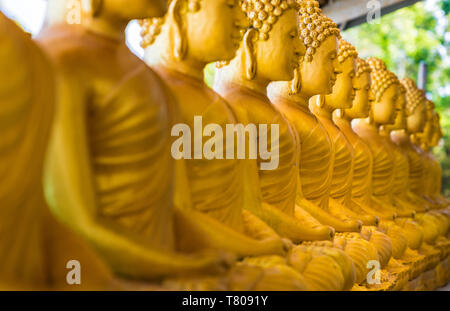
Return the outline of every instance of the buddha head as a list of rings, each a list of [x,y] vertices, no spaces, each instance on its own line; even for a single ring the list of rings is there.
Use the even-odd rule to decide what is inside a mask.
[[[424,130],[426,114],[426,110],[425,103],[426,99],[423,91],[418,89],[415,83],[411,78],[405,78],[400,80],[406,91],[406,105],[405,109],[406,117],[406,127],[408,132],[412,134],[420,133]]]
[[[356,71],[355,76],[352,81],[353,87],[355,91],[355,97],[352,104],[352,108],[345,109],[345,115],[352,119],[356,119],[367,118],[369,115],[370,106],[369,102],[369,96],[371,85],[371,69],[368,63],[364,60],[360,58],[356,58]]]
[[[247,26],[247,20],[241,9],[242,0],[169,0],[168,13],[162,18],[154,18],[141,21],[143,40],[141,44],[145,51],[145,59],[150,63],[158,62],[162,56],[170,61],[184,62],[195,66],[202,67],[208,63],[223,60],[230,60],[234,57],[242,36],[242,29]]]
[[[338,51],[338,41],[340,38],[340,32],[335,23],[330,19],[322,14],[318,1],[314,0],[306,0],[299,3],[299,37],[304,49],[303,56],[299,58],[297,67],[294,72],[294,79],[288,82],[277,82],[270,85],[268,91],[269,97],[272,98],[279,96],[294,95],[298,94],[306,102],[315,95],[320,94],[330,94],[334,85],[336,80],[335,63]]]
[[[395,104],[395,113],[396,115],[394,124],[388,126],[389,131],[390,130],[401,130],[406,128],[406,114],[405,110],[406,106],[406,90],[403,85],[399,83],[398,85],[397,83],[398,92],[398,96],[397,100]]]
[[[310,98],[315,95],[320,94],[326,95],[332,93],[333,87],[336,81],[336,62],[339,44],[340,32],[335,23],[329,18],[322,14],[318,1],[302,1],[300,12],[300,35],[306,47],[306,54],[300,64],[299,70],[302,81],[301,89],[302,97],[306,98]]]
[[[47,22],[50,24],[64,21],[68,21],[68,14],[70,15],[72,10],[79,9],[81,10],[81,22],[91,19],[101,19],[113,21],[119,24],[127,24],[130,20],[152,17],[158,17],[165,14],[167,7],[167,0],[155,0],[151,1],[145,0],[48,0],[48,7]]]
[[[339,42],[339,50],[335,70],[336,74],[336,82],[333,87],[331,94],[325,96],[325,104],[334,110],[339,109],[346,109],[351,108],[355,97],[355,90],[353,85],[353,81],[356,75],[356,61],[358,54],[354,46],[347,42],[341,39]]]
[[[294,70],[298,65],[298,60],[304,52],[304,48],[301,43],[298,37],[298,4],[299,0],[243,0],[242,9],[245,13],[250,23],[249,27],[246,30],[236,57],[229,64],[225,63],[219,64],[219,68],[216,82],[233,77],[236,77],[242,81],[256,81],[266,86],[270,81],[287,81],[294,78]]]
[[[384,62],[377,58],[368,58],[367,61],[372,70],[371,75],[372,84],[371,85],[371,90],[373,101],[371,104],[370,115],[371,118],[376,124],[381,125],[393,124],[395,121],[396,112],[395,107],[398,97],[398,90],[397,86],[399,82],[397,77],[391,72],[387,68]]]

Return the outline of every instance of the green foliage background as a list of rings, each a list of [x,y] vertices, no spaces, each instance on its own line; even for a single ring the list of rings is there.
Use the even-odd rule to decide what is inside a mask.
[[[356,46],[361,57],[375,56],[383,59],[390,70],[395,72],[401,78],[406,76],[416,79],[420,62],[424,61],[428,64],[427,93],[428,98],[434,101],[437,109],[441,115],[441,123],[445,136],[439,147],[435,148],[434,153],[441,163],[443,168],[443,190],[447,196],[450,196],[450,70],[450,29],[449,22],[450,0],[427,0],[384,16],[375,23],[361,25],[343,32],[343,37]]]

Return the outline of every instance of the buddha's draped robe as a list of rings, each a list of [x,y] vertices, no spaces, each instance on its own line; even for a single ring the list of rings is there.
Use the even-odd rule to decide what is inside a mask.
[[[112,222],[122,230],[145,239],[147,244],[166,250],[174,250],[174,237],[172,196],[173,162],[170,156],[170,132],[168,100],[163,87],[148,87],[154,85],[162,85],[160,79],[139,59],[130,53],[125,44],[93,33],[80,26],[63,25],[52,27],[40,34],[40,40],[59,67],[74,78],[73,85],[89,83],[92,90],[89,102],[85,107],[86,119],[86,132],[89,153],[98,208],[98,217],[107,222]]]
[[[187,176],[189,183],[189,189],[185,189],[189,194],[193,208],[215,219],[238,232],[244,232],[242,213],[244,199],[242,170],[244,161],[237,159],[226,159],[226,150],[233,147],[226,145],[226,124],[235,124],[236,120],[223,98],[203,84],[201,80],[161,67],[157,67],[158,71],[173,90],[180,116],[178,122],[187,124],[191,130],[192,159],[185,160]],[[223,159],[207,159],[201,154],[202,159],[194,159],[195,152],[194,148],[195,140],[202,139],[202,147],[209,137],[195,136],[194,121],[195,116],[202,116],[203,128],[209,124],[217,124],[221,127],[223,135]],[[188,103],[183,99],[189,99]]]
[[[279,151],[278,160],[278,167],[271,170],[261,170],[261,163],[269,160],[262,160],[259,153],[257,157],[257,166],[262,200],[289,215],[293,215],[295,207],[295,199],[297,188],[297,172],[298,168],[297,149],[297,136],[291,126],[287,121],[272,105],[266,97],[249,89],[235,85],[227,85],[226,90],[222,90],[222,93],[226,98],[238,120],[246,126],[249,124],[253,124],[257,126],[258,131],[256,139],[259,145],[262,139],[267,139],[267,150],[271,150],[273,144],[277,143]],[[279,138],[278,142],[271,141],[271,124],[276,124],[279,128]],[[268,129],[267,137],[263,137],[258,128],[259,124],[266,124]],[[246,157],[248,160],[248,142],[246,146],[247,153]]]
[[[279,128],[279,166],[272,170],[261,170],[260,165],[263,160],[258,156],[257,165],[258,177],[254,184],[259,185],[261,192],[261,198],[263,202],[284,212],[300,226],[316,227],[321,226],[312,216],[296,207],[296,197],[301,189],[298,184],[298,159],[300,145],[297,133],[289,121],[272,104],[267,97],[243,86],[228,82],[222,82],[214,88],[226,98],[239,122],[245,125],[252,124],[267,124],[270,129],[270,124],[277,124]],[[304,276],[309,288],[313,290],[324,290],[349,289],[353,283],[353,269],[347,269],[347,265],[351,260],[342,251],[334,247],[330,242],[325,245],[314,245],[315,241],[311,246],[301,245],[292,249],[289,256],[289,263]],[[271,143],[268,142],[268,149],[271,148]],[[272,136],[268,133],[268,140]],[[257,140],[261,138],[260,133]]]
[[[372,183],[372,187],[373,195],[388,203],[392,201],[391,192],[395,179],[394,170],[395,156],[387,151],[386,145],[382,138],[379,136],[378,129],[374,126],[364,121],[356,122],[353,128],[355,131],[369,147],[372,153],[373,160]]]
[[[352,197],[363,204],[370,207],[372,204],[371,200],[372,188],[372,178],[373,158],[370,149],[367,145],[353,130],[350,123],[341,118],[335,118],[335,123],[342,131],[352,146],[353,150],[353,164],[352,193]]]
[[[82,240],[53,218],[44,199],[42,181],[44,158],[55,109],[54,73],[50,63],[34,42],[14,23],[0,13],[0,130],[1,134],[0,145],[0,245],[0,288],[11,290],[61,289],[67,287],[66,276],[67,272],[66,265],[69,260],[76,259],[83,263],[83,271],[87,274],[83,279],[84,284],[92,288],[94,283],[105,285],[109,277],[106,269]]]
[[[344,135],[336,126],[330,118],[318,115],[317,117],[327,131],[332,143],[334,155],[332,180],[330,190],[330,196],[339,203],[345,206],[349,206],[351,203],[352,183],[353,177],[353,167],[354,151],[351,145]]]

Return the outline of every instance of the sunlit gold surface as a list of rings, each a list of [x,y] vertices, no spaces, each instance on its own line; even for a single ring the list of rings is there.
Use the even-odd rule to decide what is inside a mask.
[[[45,25],[35,41],[0,13],[1,76],[0,151],[0,289],[249,290],[430,290],[449,282],[449,200],[440,194],[442,169],[430,151],[443,136],[433,104],[410,78],[399,80],[380,59],[361,60],[354,46],[340,38],[338,26],[322,13],[317,0],[274,1],[246,0],[49,0]],[[214,124],[227,133],[226,125],[269,125],[267,138],[258,131],[256,140],[267,139],[269,151],[278,146],[275,169],[264,170],[261,154],[255,160],[249,158],[249,132],[246,136],[246,159],[205,158],[194,151],[193,158],[174,160],[174,126],[184,124],[191,130],[190,145],[209,143],[209,137],[195,135],[194,119],[202,116],[202,126]],[[145,63],[132,54],[125,43],[125,29],[133,18],[140,21]],[[73,259],[81,263],[82,285],[68,285],[66,264]],[[214,90],[205,85],[203,71],[207,64],[217,62]],[[380,284],[369,283],[370,263],[380,262]],[[279,127],[277,141],[270,140],[273,123]],[[223,135],[224,151],[236,150]]]
[[[10,20],[0,13],[0,40],[2,56],[0,62],[2,84],[0,88],[1,99],[0,118],[2,137],[0,144],[1,155],[0,174],[2,176],[0,184],[0,230],[2,237],[0,244],[0,289],[69,289],[66,279],[66,262],[76,259],[83,262],[86,275],[83,286],[77,286],[78,289],[94,289],[103,288],[108,289],[110,278],[109,272],[89,247],[79,237],[53,218],[43,197],[42,180],[44,157],[55,109],[54,83],[55,79],[51,65],[42,52],[32,40]]]
[[[52,191],[48,196],[54,213],[64,222],[87,239],[117,274],[138,279],[157,280],[162,277],[214,272],[220,268],[221,257],[215,253],[184,255],[178,252],[175,223],[175,212],[172,204],[173,182],[173,163],[170,153],[170,126],[172,122],[170,95],[161,80],[140,60],[129,51],[124,42],[124,30],[129,20],[141,17],[145,13],[137,9],[143,6],[149,11],[163,13],[157,9],[158,3],[151,4],[135,1],[141,4],[121,19],[121,23],[114,21],[105,12],[120,11],[125,2],[103,1],[102,10],[98,11],[91,7],[83,11],[82,25],[52,24],[51,19],[37,39],[54,63],[57,74],[57,110],[47,164],[47,180]],[[49,2],[49,11],[52,11],[53,2]]]

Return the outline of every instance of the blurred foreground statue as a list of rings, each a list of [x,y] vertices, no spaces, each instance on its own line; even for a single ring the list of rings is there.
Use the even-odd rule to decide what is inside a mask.
[[[85,242],[55,219],[52,215],[44,199],[42,181],[44,157],[55,111],[55,80],[51,65],[40,49],[18,26],[0,13],[0,44],[1,48],[0,71],[0,130],[1,134],[0,145],[0,238],[0,290],[92,289],[110,289],[110,275],[106,267]],[[81,265],[81,284],[70,286],[67,277],[71,260],[77,260]]]
[[[159,16],[165,13],[165,1],[147,1],[143,0],[123,1],[82,1],[82,15],[79,25],[69,25],[65,21],[68,6],[61,6],[61,0],[49,0],[47,25],[37,39],[55,64],[57,95],[57,109],[46,168],[50,192],[48,198],[55,214],[65,223],[84,237],[98,252],[116,274],[127,278],[156,281],[170,277],[183,277],[219,271],[224,261],[221,254],[212,252],[181,255],[176,232],[175,211],[172,201],[173,187],[173,162],[170,153],[171,140],[170,129],[173,119],[170,94],[158,76],[138,58],[130,52],[125,43],[125,28],[131,19]]]

